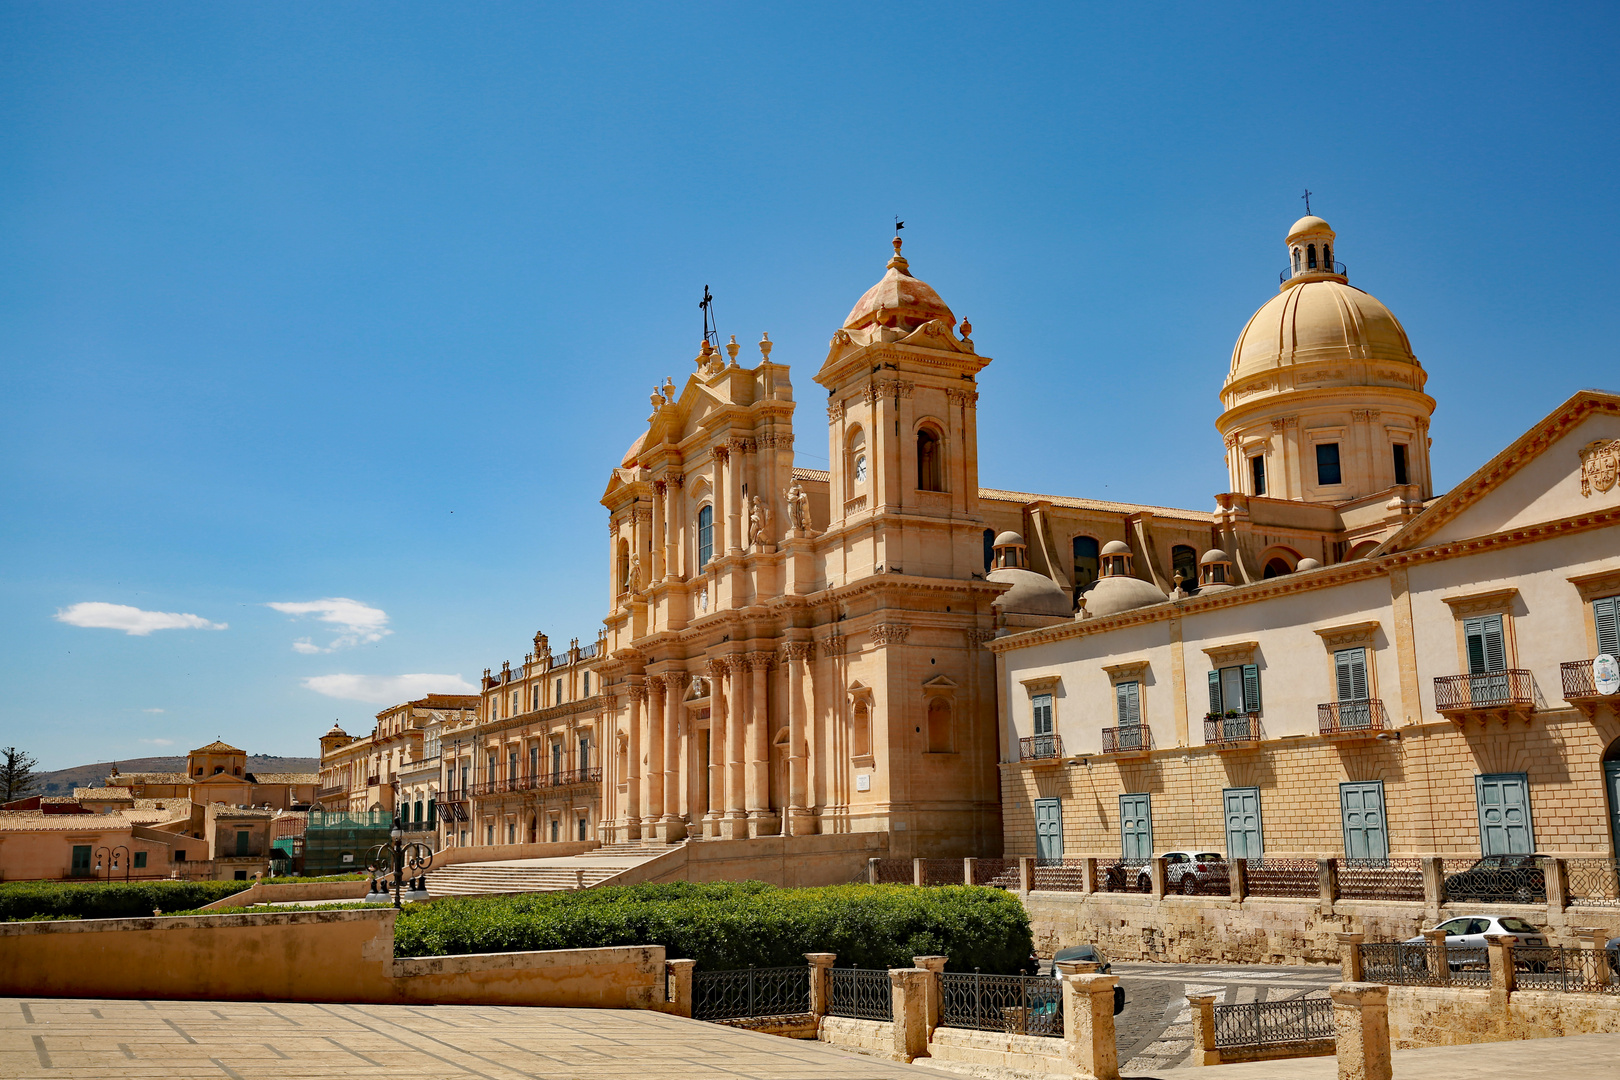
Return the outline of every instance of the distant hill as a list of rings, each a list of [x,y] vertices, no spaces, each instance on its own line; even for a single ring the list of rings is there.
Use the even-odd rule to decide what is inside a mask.
[[[102,787],[115,762],[107,761],[38,774],[42,783],[34,789],[35,793],[45,795],[70,795],[75,787]],[[282,757],[250,754],[247,759],[247,771],[272,773],[285,772],[301,772],[314,773],[319,771],[319,760],[313,757]],[[150,772],[185,772],[186,756],[169,756],[118,760],[116,764],[122,773]]]

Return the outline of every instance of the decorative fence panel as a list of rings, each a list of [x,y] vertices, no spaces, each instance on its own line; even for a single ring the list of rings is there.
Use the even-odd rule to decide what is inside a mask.
[[[1016,891],[1019,887],[1019,864],[1016,859],[978,858],[974,865],[974,885],[993,887]]]
[[[1213,1009],[1216,1048],[1261,1047],[1335,1039],[1332,1001],[1327,999],[1306,998],[1297,1000],[1217,1006]]]
[[[1490,978],[1487,947],[1447,946],[1446,951],[1446,964],[1442,967],[1437,947],[1426,943],[1384,943],[1364,944],[1360,946],[1364,980],[1395,985],[1490,987]]]
[[[929,886],[952,885],[960,885],[964,883],[965,865],[963,858],[955,859],[923,859],[923,884]]]
[[[1620,907],[1620,862],[1612,858],[1571,858],[1566,860],[1566,898],[1569,905]]]
[[[804,1015],[810,1011],[810,968],[806,965],[777,968],[754,968],[719,971],[694,971],[693,976],[693,1018],[713,1021],[731,1019]]]
[[[1058,1038],[1063,1037],[1063,1016],[1061,982],[1054,976],[986,975],[975,973],[944,973],[940,976],[941,1024],[945,1026]]]
[[[1391,858],[1387,859],[1343,859],[1338,862],[1338,895],[1344,899],[1422,901],[1424,896],[1421,861],[1415,858]]]
[[[1146,893],[1151,891],[1151,874],[1146,860],[1121,860],[1099,867],[1098,878],[1098,890],[1108,892],[1125,892]]]
[[[885,858],[877,860],[877,884],[914,884],[914,870],[912,860]]]
[[[1249,860],[1246,867],[1248,895],[1256,897],[1293,897],[1316,898],[1320,893],[1318,862],[1313,859],[1268,859]]]
[[[1560,947],[1532,947],[1516,946],[1513,951],[1515,985],[1519,989],[1528,989],[1611,994],[1620,995],[1620,984],[1602,950]]]
[[[887,969],[832,968],[830,974],[830,998],[827,1012],[833,1016],[883,1021],[892,1021],[892,983]]]
[[[1032,886],[1034,890],[1045,891],[1082,892],[1084,888],[1084,859],[1059,859],[1039,861],[1034,869]]]
[[[1481,860],[1474,858],[1447,858],[1442,859],[1443,902],[1451,904],[1468,903],[1546,904],[1547,900],[1546,874],[1543,868],[1536,864],[1507,866],[1476,866]]]

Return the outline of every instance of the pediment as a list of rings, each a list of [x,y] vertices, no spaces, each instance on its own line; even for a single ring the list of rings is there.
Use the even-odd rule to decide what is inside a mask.
[[[1380,555],[1527,528],[1596,511],[1620,510],[1620,395],[1597,391],[1581,391],[1539,422],[1452,490],[1437,499],[1373,553]]]
[[[955,689],[959,688],[959,684],[944,675],[939,675],[926,681],[923,685],[925,689]]]

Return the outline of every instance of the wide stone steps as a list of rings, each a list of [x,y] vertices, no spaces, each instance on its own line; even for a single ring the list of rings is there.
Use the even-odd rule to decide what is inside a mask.
[[[539,891],[564,891],[593,886],[621,872],[621,867],[583,867],[577,868],[494,866],[479,864],[458,864],[430,871],[428,876],[429,896],[471,895]]]

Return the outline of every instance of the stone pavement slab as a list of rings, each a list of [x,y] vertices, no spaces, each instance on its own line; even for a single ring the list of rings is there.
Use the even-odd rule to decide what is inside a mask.
[[[34,1080],[123,1077],[135,1080],[376,1080],[447,1080],[464,1077],[491,1080],[665,1080],[720,1076],[766,1080],[819,1080],[830,1076],[858,1080],[916,1080],[938,1072],[857,1055],[815,1042],[789,1039],[645,1011],[456,1006],[388,1006],[324,1004],[0,998],[0,1077]]]
[[[1521,1080],[1525,1077],[1547,1075],[1562,1080],[1616,1080],[1620,1075],[1620,1034],[1596,1034],[1395,1051],[1392,1055],[1394,1080]],[[1153,1074],[1136,1074],[1143,1080],[1148,1076],[1191,1080],[1195,1073],[1204,1080],[1337,1080],[1337,1059],[1324,1057],[1177,1069]],[[1138,1079],[1121,1070],[1128,1079]]]

